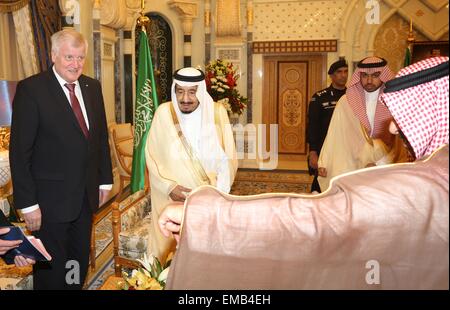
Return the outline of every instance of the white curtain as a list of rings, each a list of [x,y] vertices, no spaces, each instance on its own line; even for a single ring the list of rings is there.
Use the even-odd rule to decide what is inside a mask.
[[[16,81],[24,78],[25,76],[20,58],[14,26],[12,15],[11,13],[0,13],[0,79],[5,80]]]
[[[23,70],[26,77],[39,73],[39,68],[36,53],[35,43],[33,39],[33,31],[31,21],[31,14],[30,9],[28,4],[26,6],[12,13],[14,22],[15,28],[16,37],[19,50],[20,58],[23,65]]]

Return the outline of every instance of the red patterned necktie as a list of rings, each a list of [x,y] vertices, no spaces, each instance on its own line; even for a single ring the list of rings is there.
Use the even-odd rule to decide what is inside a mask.
[[[72,109],[84,134],[87,139],[89,135],[89,133],[88,128],[87,128],[85,120],[83,116],[79,101],[78,100],[75,94],[75,88],[76,84],[72,83],[70,84],[66,83],[65,86],[69,91]]]

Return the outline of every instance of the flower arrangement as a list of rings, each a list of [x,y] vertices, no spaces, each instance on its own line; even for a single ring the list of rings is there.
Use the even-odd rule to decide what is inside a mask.
[[[233,113],[240,115],[246,107],[248,99],[242,96],[236,88],[239,77],[234,68],[232,63],[225,60],[218,59],[210,62],[206,67],[205,78],[207,89],[214,101],[222,103],[228,111],[228,114]]]
[[[161,264],[158,258],[152,256],[149,259],[145,253],[143,260],[138,259],[137,261],[141,264],[141,267],[132,271],[130,276],[127,272],[121,272],[124,279],[121,288],[125,290],[163,290],[165,286],[173,253],[170,253],[166,260],[165,264]]]

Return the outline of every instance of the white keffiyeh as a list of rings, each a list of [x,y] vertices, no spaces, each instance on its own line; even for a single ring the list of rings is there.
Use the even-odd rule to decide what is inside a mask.
[[[198,82],[194,82],[184,81],[180,78],[174,78],[171,89],[172,104],[177,115],[183,134],[186,138],[201,162],[203,167],[207,173],[213,172],[217,174],[217,188],[228,193],[231,187],[228,163],[228,158],[220,144],[215,126],[214,107],[214,101],[207,91],[206,84],[204,79]],[[200,103],[198,107],[194,112],[187,114],[182,113],[179,108],[175,92],[175,86],[176,84],[182,87],[198,86],[196,96]],[[177,71],[177,76],[182,76],[189,80],[189,77],[196,77],[202,74],[198,69],[192,68],[184,68]]]

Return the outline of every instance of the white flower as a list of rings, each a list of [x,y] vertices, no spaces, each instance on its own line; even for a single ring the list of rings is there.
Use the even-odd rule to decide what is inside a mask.
[[[231,111],[231,107],[229,103],[229,98],[223,98],[223,99],[216,101],[221,104],[225,107],[227,111]]]
[[[229,89],[231,88],[227,85],[223,85],[223,88],[228,89]]]
[[[151,278],[151,275],[149,271],[146,270],[148,269],[142,269],[143,273],[148,277]]]
[[[226,91],[224,89],[220,87],[220,88],[217,89],[217,91],[222,93]]]
[[[162,282],[166,282],[167,277],[169,272],[170,267],[168,267],[162,271],[158,277],[158,281]]]
[[[229,104],[229,98],[224,98],[219,100],[216,102],[223,104],[224,105]]]
[[[216,78],[212,78],[209,80],[213,83],[216,83],[217,81],[217,79]]]
[[[218,86],[216,85],[212,85],[211,88],[214,89],[218,88]]]
[[[139,259],[136,260],[141,263],[144,268],[148,271],[151,271],[154,260],[153,256],[152,255],[149,259],[146,254],[145,252],[143,260]]]

